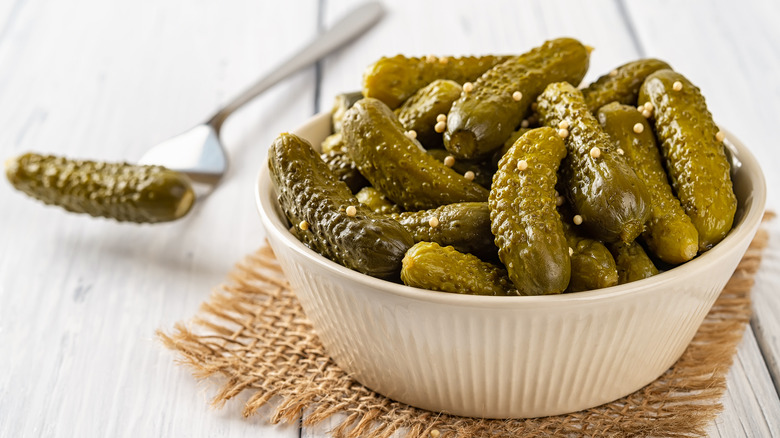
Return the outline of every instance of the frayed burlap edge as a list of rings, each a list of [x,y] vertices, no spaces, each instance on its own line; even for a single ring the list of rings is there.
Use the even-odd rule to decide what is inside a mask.
[[[172,333],[156,332],[165,345],[178,353],[178,361],[191,367],[196,378],[222,376],[226,380],[212,402],[218,407],[245,390],[252,393],[242,413],[248,417],[274,398],[271,423],[296,421],[304,410],[309,410],[303,425],[313,425],[337,413],[346,414],[346,419],[332,431],[336,437],[389,436],[399,429],[406,430],[406,437],[426,437],[436,430],[444,437],[501,436],[647,436],[679,437],[702,436],[709,424],[722,409],[720,401],[726,386],[726,375],[751,314],[750,291],[769,235],[761,228],[737,268],[680,360],[657,380],[640,390],[614,402],[568,415],[522,420],[488,420],[445,415],[418,409],[387,399],[352,380],[327,357],[267,245],[241,262],[231,274],[227,283],[217,288],[198,314],[187,324],[177,323]]]

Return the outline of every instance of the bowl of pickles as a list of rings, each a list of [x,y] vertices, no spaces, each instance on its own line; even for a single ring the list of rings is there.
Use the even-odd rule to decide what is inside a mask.
[[[306,314],[331,358],[358,382],[392,399],[435,412],[486,418],[528,418],[574,412],[615,400],[643,387],[664,373],[681,355],[749,245],[763,216],[767,188],[759,165],[749,149],[715,124],[698,87],[663,61],[648,58],[629,62],[578,88],[588,68],[590,48],[571,38],[558,38],[520,55],[461,57],[383,57],[366,69],[361,91],[337,96],[332,111],[318,114],[292,133],[282,133],[273,143],[257,180],[256,201],[269,241]]]

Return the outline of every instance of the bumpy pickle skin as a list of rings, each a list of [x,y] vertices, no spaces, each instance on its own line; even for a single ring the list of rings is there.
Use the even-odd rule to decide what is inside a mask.
[[[368,185],[368,181],[360,173],[355,164],[344,149],[334,149],[326,153],[322,153],[321,157],[338,179],[346,183],[352,193],[356,193],[360,190]]]
[[[586,106],[581,92],[567,82],[550,84],[538,98],[537,112],[545,125],[557,128],[567,126],[564,133],[568,154],[561,167],[567,195],[575,213],[581,216],[584,226],[594,238],[608,242],[620,240],[627,242],[633,241],[644,229],[644,224],[649,216],[649,196],[641,180],[616,150],[612,141]]]
[[[670,68],[666,62],[656,59],[649,58],[634,61],[620,66],[611,72],[602,76],[582,90],[588,108],[594,115],[600,107],[615,101],[627,105],[637,105],[639,90],[646,77],[656,71]]]
[[[183,174],[158,166],[143,166],[124,163],[107,163],[84,160],[73,160],[55,156],[27,153],[6,162],[6,176],[15,188],[47,204],[59,206],[71,212],[88,214],[97,217],[104,217],[126,222],[151,223],[171,221],[183,217],[192,207],[195,197],[190,180]]]
[[[494,169],[498,167],[498,163],[503,156],[514,144],[518,139],[532,128],[519,128],[513,132],[510,136],[504,143],[501,148],[496,150],[493,154],[491,159],[491,163]]]
[[[440,57],[432,56],[417,58],[399,55],[392,57],[383,57],[367,68],[363,75],[363,95],[381,100],[393,110],[399,106],[419,89],[437,79],[446,79],[461,83],[475,80],[491,67],[507,60],[510,56],[449,57]]]
[[[491,231],[490,212],[486,202],[467,202],[441,206],[435,209],[401,213],[393,216],[413,237],[416,242],[424,241],[437,243],[443,246],[451,246],[461,252],[473,254],[484,260],[496,260],[498,250],[494,243],[494,237]]]
[[[609,249],[613,256],[617,268],[618,276],[618,284],[624,284],[643,279],[648,278],[659,273],[657,269],[650,258],[639,243],[635,242],[628,244],[621,242],[616,242],[609,245]]]
[[[334,175],[307,141],[292,134],[283,133],[274,141],[269,150],[268,163],[272,180],[283,211],[292,225],[291,231],[305,244],[322,255],[348,268],[379,278],[394,280],[399,276],[403,256],[413,243],[412,237],[401,225],[386,216],[377,214],[359,203],[345,184]]]
[[[464,294],[501,296],[517,295],[505,270],[489,263],[482,261],[474,255],[462,253],[450,246],[442,247],[436,243],[428,242],[419,242],[409,249],[403,259],[403,266],[401,272],[401,279],[405,285],[430,290]]]
[[[691,220],[683,210],[678,199],[674,196],[662,163],[655,137],[647,120],[635,107],[614,102],[600,108],[597,114],[599,122],[618,148],[624,152],[625,159],[643,182],[650,197],[650,214],[642,237],[650,250],[660,259],[667,263],[678,264],[689,260],[696,256],[698,249],[698,233]],[[640,132],[636,132],[636,126],[641,126]]]
[[[487,200],[488,191],[484,188],[464,177],[426,153],[417,140],[408,137],[403,127],[389,108],[378,99],[364,98],[356,103],[347,113],[344,120],[343,136],[348,152],[360,171],[373,186],[406,211],[413,211],[433,208],[446,204]]]
[[[571,249],[571,276],[566,292],[575,292],[598,289],[617,285],[619,281],[618,270],[613,256],[604,244],[596,240],[586,237],[570,223],[567,217],[564,221],[564,231],[568,245]]]
[[[364,187],[355,194],[358,201],[362,204],[368,207],[373,211],[377,213],[386,214],[400,213],[400,209],[389,201],[387,199],[382,193],[372,187]]]
[[[507,268],[508,274],[521,295],[540,295],[560,293],[566,289],[570,276],[570,259],[560,217],[556,209],[556,171],[567,152],[563,142],[553,129],[545,127],[532,130],[521,137],[499,162],[488,201],[490,211],[491,229],[495,237],[495,243],[499,250],[499,258]]]
[[[541,46],[492,68],[475,81],[471,92],[465,86],[462,95],[453,105],[448,115],[444,141],[445,147],[457,157],[469,159],[479,158],[500,148],[526,115],[537,96],[544,90],[546,85],[553,82],[566,81],[577,84],[581,81],[587,70],[589,62],[589,50],[578,41],[570,38],[560,38],[546,42]]]
[[[417,140],[427,149],[443,147],[442,134],[434,130],[437,123],[437,117],[441,114],[447,115],[453,102],[460,96],[462,88],[457,82],[439,79],[432,82],[419,90],[402,104],[399,108],[395,110],[399,120],[405,129],[415,131]]]
[[[656,135],[661,145],[662,152],[672,185],[685,211],[691,219],[698,232],[700,251],[706,251],[723,239],[732,228],[737,203],[730,176],[730,165],[725,154],[723,143],[716,138],[719,129],[714,122],[699,89],[682,75],[670,70],[660,70],[647,77],[640,91],[639,104],[651,103],[654,107],[652,118]]]
[[[484,162],[475,162],[467,160],[457,159],[453,157],[452,160],[453,164],[450,167],[458,173],[465,176],[467,172],[472,172],[474,175],[473,181],[489,190],[492,183],[493,172],[489,165]],[[447,160],[447,157],[452,156],[449,152],[444,149],[429,149],[427,152],[439,161],[443,163]]]

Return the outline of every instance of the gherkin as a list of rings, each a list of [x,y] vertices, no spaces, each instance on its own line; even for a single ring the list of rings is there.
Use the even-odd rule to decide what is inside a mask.
[[[545,125],[558,128],[564,136],[568,154],[561,167],[567,194],[575,213],[581,216],[584,227],[596,238],[609,242],[619,240],[630,243],[642,232],[649,213],[649,196],[642,182],[618,152],[612,141],[586,106],[582,93],[567,82],[550,84],[538,98],[537,112]]]
[[[682,263],[696,256],[698,249],[698,233],[691,220],[682,209],[680,202],[674,195],[662,163],[655,137],[645,117],[634,107],[613,102],[598,110],[598,119],[604,129],[620,150],[629,164],[643,182],[650,197],[650,214],[642,237],[652,252],[665,262],[676,264]]]
[[[344,149],[333,149],[326,153],[322,153],[321,157],[338,179],[346,183],[352,193],[356,193],[363,188],[368,185],[367,181],[358,170],[355,164]]]
[[[465,83],[462,95],[453,105],[447,117],[444,139],[445,148],[459,158],[473,159],[483,157],[501,147],[527,114],[531,105],[549,83],[567,81],[576,84],[580,82],[586,73],[589,62],[589,50],[578,41],[570,38],[560,38],[546,42],[541,46],[497,65],[489,70],[474,82],[471,90]]]
[[[671,69],[665,61],[649,58],[638,60],[622,65],[609,73],[602,76],[582,90],[586,103],[590,111],[595,114],[598,109],[604,105],[615,101],[624,104],[636,106],[640,88],[646,77],[656,71],[663,69]]]
[[[492,182],[493,172],[489,164],[483,161],[475,161],[459,159],[455,159],[449,152],[444,149],[429,149],[427,152],[439,161],[443,163],[461,175],[465,175],[470,171],[474,176],[473,181],[483,187],[490,189]]]
[[[375,212],[385,214],[399,213],[400,209],[389,201],[387,199],[384,195],[373,187],[367,186],[359,190],[355,195],[358,201],[362,204],[368,207]]]
[[[419,242],[409,249],[404,257],[401,278],[405,285],[431,290],[463,294],[503,296],[517,294],[504,269],[483,261],[473,255],[462,253],[450,246],[442,247],[436,243],[428,242]]]
[[[510,56],[450,57],[441,57],[431,56],[419,58],[399,55],[392,57],[383,57],[368,67],[363,74],[363,95],[381,100],[391,109],[395,109],[418,90],[433,81],[439,79],[446,79],[461,83],[475,80],[487,70],[495,65],[510,59]]]
[[[73,160],[55,156],[27,153],[6,162],[6,176],[15,188],[47,204],[59,206],[69,211],[137,223],[152,223],[170,221],[183,217],[192,207],[195,197],[190,180],[183,174],[158,166],[145,166],[122,163],[108,163],[84,160]]]
[[[685,211],[691,219],[699,234],[699,251],[705,251],[723,239],[731,229],[736,211],[737,203],[730,176],[730,165],[724,151],[724,145],[718,138],[718,131],[699,89],[682,75],[670,70],[658,70],[646,79],[640,91],[639,104],[651,103],[654,109],[652,119],[672,185]]]
[[[616,242],[609,245],[609,249],[614,258],[618,274],[618,284],[624,284],[643,279],[648,278],[659,273],[657,269],[650,258],[639,243],[635,242],[628,244],[621,242]]]
[[[457,251],[474,254],[484,260],[496,260],[498,250],[494,243],[494,237],[491,231],[490,214],[487,203],[483,202],[465,202],[440,206],[434,209],[400,213],[392,216],[396,220],[410,232],[416,242],[424,241],[437,243],[443,246],[453,246]],[[433,219],[434,226],[430,225]]]
[[[617,266],[613,256],[602,242],[587,237],[571,223],[570,217],[565,214],[564,225],[564,231],[568,245],[571,249],[571,277],[565,292],[575,292],[598,289],[617,285],[619,281]]]
[[[343,124],[343,135],[347,150],[360,172],[371,184],[404,210],[410,211],[434,208],[439,206],[458,202],[485,201],[488,195],[487,190],[456,172],[426,153],[418,141],[407,136],[405,130],[391,110],[379,100],[371,98],[364,98],[356,103],[346,114]]]
[[[556,209],[556,174],[558,167],[566,152],[563,142],[553,129],[545,127],[532,130],[520,137],[499,162],[499,167],[495,175],[488,203],[490,210],[491,227],[499,253],[499,258],[507,268],[508,274],[521,295],[540,295],[560,293],[566,289],[570,275],[570,259],[560,217]]]
[[[436,132],[437,119],[440,115],[448,113],[453,102],[460,96],[462,87],[456,82],[449,80],[439,79],[432,82],[419,90],[402,104],[399,108],[395,110],[399,120],[405,129],[415,131],[416,137],[425,148],[443,147],[443,141],[441,132]]]
[[[351,269],[379,278],[396,279],[400,273],[401,261],[405,252],[413,243],[412,237],[402,226],[392,219],[374,212],[367,207],[360,204],[350,191],[346,184],[338,179],[306,140],[292,134],[283,133],[274,141],[269,150],[268,163],[272,181],[275,187],[281,207],[292,226],[291,231],[305,244],[322,255]]]

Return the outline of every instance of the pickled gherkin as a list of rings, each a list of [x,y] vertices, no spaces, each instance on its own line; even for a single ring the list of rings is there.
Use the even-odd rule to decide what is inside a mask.
[[[494,168],[498,168],[498,163],[503,156],[514,144],[519,138],[532,128],[520,128],[512,133],[507,141],[505,141],[501,148],[495,151],[491,159],[491,162]]]
[[[682,263],[696,256],[698,249],[698,234],[690,219],[683,210],[678,199],[674,195],[663,166],[654,135],[645,117],[634,107],[613,102],[599,109],[597,116],[603,128],[624,154],[627,161],[643,182],[650,197],[650,215],[642,236],[649,249],[664,262],[675,264]]]
[[[491,231],[490,214],[487,203],[483,202],[467,202],[446,205],[430,210],[400,213],[392,216],[396,220],[410,232],[416,242],[424,241],[437,243],[443,246],[453,246],[457,251],[474,254],[484,260],[496,260],[498,250],[494,243],[494,237]]]
[[[618,274],[618,284],[624,284],[650,277],[659,273],[652,261],[639,243],[635,242],[628,244],[621,242],[610,243],[609,249],[614,258]]]
[[[401,278],[404,283],[409,286],[438,291],[465,294],[503,296],[516,294],[505,270],[489,263],[482,261],[474,255],[461,253],[450,246],[442,247],[436,243],[428,242],[420,242],[411,247],[403,259],[403,267],[401,271]]]
[[[586,103],[590,111],[595,114],[598,109],[604,105],[616,101],[622,104],[632,105],[636,106],[640,88],[646,77],[656,71],[663,69],[670,69],[669,65],[663,61],[650,58],[630,62],[619,67],[607,74],[602,76],[582,90]]]
[[[656,135],[659,141],[671,182],[684,210],[691,219],[698,232],[699,250],[704,252],[723,239],[732,227],[737,205],[730,176],[730,165],[725,154],[723,142],[718,138],[719,130],[713,120],[699,89],[682,75],[670,70],[660,70],[647,77],[640,91],[639,104],[650,103],[654,108],[652,118]]]
[[[137,223],[152,223],[170,221],[183,217],[193,205],[195,197],[189,178],[185,175],[159,166],[145,166],[122,163],[107,163],[27,153],[6,162],[6,176],[15,188],[47,204],[59,206],[69,211]]]
[[[403,127],[390,109],[378,99],[364,98],[356,103],[346,114],[343,127],[343,135],[348,152],[362,174],[370,183],[403,209],[409,211],[434,208],[442,205],[460,202],[483,201],[487,200],[488,190],[467,179],[428,154],[416,140],[407,136]]]
[[[437,119],[440,115],[448,113],[452,104],[461,94],[461,85],[454,81],[441,79],[432,82],[419,90],[402,104],[402,106],[395,110],[399,120],[405,129],[414,131],[417,139],[427,149],[444,146],[441,132],[436,132]]]
[[[539,295],[560,293],[566,289],[570,275],[570,257],[560,218],[556,208],[556,171],[566,152],[563,142],[553,129],[545,127],[532,130],[521,137],[499,162],[499,167],[495,175],[488,203],[490,209],[491,229],[495,237],[495,242],[499,249],[499,258],[507,268],[508,274],[521,295]]]
[[[619,278],[617,267],[613,256],[603,243],[585,236],[570,223],[568,216],[564,221],[564,231],[568,245],[571,249],[571,276],[566,292],[576,292],[614,286],[618,284]]]
[[[488,165],[483,162],[475,162],[467,160],[456,159],[447,151],[443,149],[430,149],[427,152],[439,161],[450,167],[458,173],[465,176],[470,171],[473,175],[473,181],[483,187],[489,189],[492,183],[493,173]]]
[[[500,148],[526,115],[537,96],[545,89],[546,85],[553,82],[566,81],[577,84],[581,81],[587,70],[589,62],[589,50],[578,41],[570,38],[560,38],[546,42],[541,46],[497,65],[489,70],[473,83],[472,90],[465,83],[462,95],[453,105],[447,117],[444,139],[445,147],[457,157],[471,159],[481,157]]]
[[[358,201],[362,204],[368,207],[373,211],[377,213],[386,214],[399,213],[400,209],[395,205],[388,201],[382,193],[372,187],[364,187],[358,191],[355,195]]]
[[[346,183],[352,193],[356,193],[364,187],[368,185],[367,181],[358,170],[357,167],[344,149],[334,149],[326,153],[321,154],[321,157],[338,179]]]
[[[474,81],[488,69],[511,58],[510,56],[450,57],[443,57],[429,56],[421,58],[412,58],[399,55],[392,57],[383,57],[367,68],[363,75],[363,95],[381,100],[392,109],[396,108],[421,88],[437,79],[449,79],[461,84],[468,81]]]
[[[402,257],[413,244],[412,238],[402,226],[392,219],[376,213],[359,203],[344,182],[338,180],[308,142],[292,134],[283,133],[275,140],[269,150],[269,169],[282,209],[292,225],[291,231],[305,244],[322,255],[351,269],[379,278],[396,279],[400,273]]]
[[[568,154],[561,167],[568,199],[590,234],[600,240],[632,242],[642,231],[649,214],[649,196],[641,180],[617,151],[611,140],[588,109],[581,92],[568,83],[562,82],[549,85],[539,97],[537,111],[544,125],[558,128],[564,136]]]

